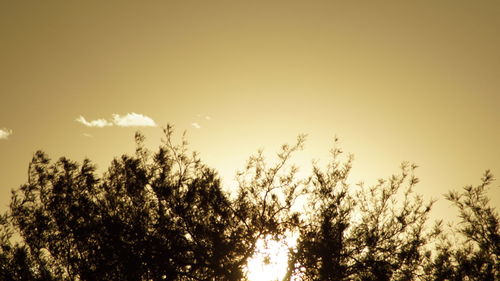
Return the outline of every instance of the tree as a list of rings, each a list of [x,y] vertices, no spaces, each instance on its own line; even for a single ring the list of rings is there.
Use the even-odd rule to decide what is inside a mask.
[[[8,220],[8,216],[5,214],[0,217],[0,280],[10,281],[19,280],[53,280],[48,267],[46,264],[35,261],[33,257],[29,255],[29,250],[25,245],[13,244],[11,243],[11,239],[14,232]]]
[[[208,252],[219,237],[220,228],[207,233],[198,225],[207,223],[226,226],[221,222],[220,213],[227,212],[226,199],[221,192],[219,182],[214,171],[201,164],[195,155],[188,157],[182,147],[174,147],[170,141],[171,131],[167,130],[167,141],[153,157],[152,161],[148,161],[148,153],[142,148],[142,136],[136,135],[137,147],[136,156],[124,156],[114,160],[102,179],[95,176],[95,168],[87,159],[80,165],[63,157],[53,164],[43,152],[37,152],[30,165],[28,183],[24,185],[14,194],[11,206],[13,224],[18,228],[30,256],[37,260],[37,264],[50,264],[51,278],[59,280],[137,280],[155,279],[176,280],[180,278],[191,278],[217,270],[216,265],[207,265],[203,255],[196,254],[201,251],[196,244],[201,234],[208,237],[203,250]],[[198,210],[207,214],[196,214]]]
[[[464,236],[463,243],[452,244],[438,222],[432,229],[428,224],[428,216],[434,201],[426,202],[413,190],[419,179],[414,174],[417,166],[403,162],[400,173],[369,187],[360,184],[353,186],[348,182],[352,164],[352,155],[342,161],[342,153],[335,143],[329,164],[324,168],[314,163],[311,175],[302,179],[297,177],[298,167],[290,164],[292,156],[303,147],[305,136],[299,136],[295,145],[282,145],[275,162],[269,164],[262,151],[250,157],[244,169],[237,173],[237,184],[232,191],[224,191],[216,171],[203,164],[196,153],[189,153],[184,136],[180,145],[173,142],[173,128],[169,126],[164,129],[165,137],[157,151],[153,152],[144,147],[144,137],[139,133],[135,136],[136,150],[134,155],[124,155],[113,160],[105,173],[99,177],[90,159],[78,163],[63,157],[53,163],[41,150],[35,153],[29,165],[27,183],[13,192],[9,211],[0,217],[0,280],[16,281],[21,280],[188,280],[247,280],[246,264],[258,249],[258,240],[267,239],[282,240],[291,233],[298,234],[297,246],[290,248],[288,273],[283,280],[359,280],[500,280],[498,214],[488,203],[486,192],[494,177],[487,171],[480,186],[467,186],[462,193],[450,192],[445,197],[459,208],[461,223],[458,231]]]
[[[380,179],[377,185],[367,189],[361,184],[355,193],[347,181],[352,162],[352,155],[343,164],[339,160],[341,150],[335,147],[332,151],[332,160],[325,170],[314,166],[312,178],[312,187],[308,221],[300,231],[299,243],[290,263],[302,280],[414,280],[419,272],[425,253],[425,246],[434,235],[424,229],[433,201],[424,204],[422,197],[413,193],[413,187],[419,182],[413,173],[417,166],[403,163],[400,175],[395,175],[386,180]]]
[[[172,126],[164,129],[165,137],[159,151],[153,154],[143,147],[144,136],[136,134],[137,149],[134,156],[125,155],[114,160],[105,174],[100,179],[95,173],[95,167],[88,159],[79,164],[63,157],[54,163],[42,152],[36,152],[30,164],[28,182],[13,193],[9,217],[3,217],[1,263],[4,280],[243,280],[245,275],[244,268],[249,257],[254,253],[257,241],[268,234],[278,235],[295,222],[290,210],[299,185],[294,179],[295,169],[282,172],[291,154],[302,147],[303,137],[293,146],[283,146],[277,165],[267,168],[262,154],[251,157],[245,170],[239,173],[238,196],[233,200],[222,188],[216,172],[204,165],[195,153],[189,155],[185,139],[179,146],[172,142]],[[9,241],[11,230],[8,219],[20,234],[22,242],[12,246]]]
[[[465,186],[462,192],[451,191],[445,196],[452,204],[458,208],[460,221],[457,231],[462,235],[461,239],[455,239],[452,244],[446,235],[437,246],[435,258],[431,261],[427,267],[429,274],[429,280],[500,280],[500,244],[499,217],[494,208],[489,205],[489,200],[485,193],[494,180],[493,176],[488,169],[482,177],[482,182],[477,186]]]

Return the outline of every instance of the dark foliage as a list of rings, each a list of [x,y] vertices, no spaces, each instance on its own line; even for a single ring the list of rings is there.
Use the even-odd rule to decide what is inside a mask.
[[[466,187],[462,193],[451,192],[445,196],[460,210],[461,223],[458,230],[464,238],[462,243],[453,246],[439,225],[430,229],[426,226],[433,201],[427,203],[412,191],[418,180],[414,175],[415,165],[403,164],[400,173],[371,187],[352,186],[347,182],[353,158],[340,162],[341,151],[337,148],[332,149],[332,158],[326,169],[315,165],[311,176],[304,180],[297,179],[297,167],[288,164],[293,154],[303,146],[305,136],[300,136],[294,146],[284,145],[277,155],[277,161],[270,167],[260,152],[251,157],[243,171],[237,174],[238,185],[232,193],[224,190],[216,172],[202,163],[196,154],[188,152],[185,139],[178,146],[172,142],[172,128],[167,126],[162,144],[154,154],[143,147],[143,135],[136,134],[137,149],[133,156],[125,155],[114,160],[102,177],[97,176],[95,167],[88,159],[79,164],[63,157],[53,163],[43,152],[36,152],[28,168],[28,182],[13,192],[10,210],[0,217],[0,280],[246,280],[246,264],[255,252],[260,239],[282,239],[291,233],[298,234],[298,245],[290,250],[288,272],[285,280],[500,280],[498,214],[489,206],[485,192],[493,179],[489,171],[485,174],[482,184],[476,187]]]
[[[95,176],[95,168],[87,159],[81,164],[62,158],[53,164],[43,152],[37,152],[30,163],[28,183],[14,192],[10,210],[10,221],[22,238],[22,242],[14,245],[9,242],[12,231],[7,216],[3,217],[1,261],[3,280],[243,280],[245,263],[255,250],[256,241],[268,233],[278,235],[294,221],[287,215],[296,192],[293,180],[293,171],[286,177],[279,174],[290,154],[302,145],[303,139],[294,147],[283,147],[278,165],[266,170],[262,156],[251,158],[246,170],[240,174],[240,185],[238,197],[233,200],[222,189],[216,172],[202,164],[196,154],[188,155],[185,141],[180,145],[172,144],[172,130],[170,126],[165,131],[166,138],[158,151],[153,155],[142,146],[143,136],[136,134],[137,150],[134,156],[124,156],[114,160],[102,178]],[[287,187],[277,190],[278,183]]]
[[[429,263],[427,269],[430,274],[428,280],[500,280],[500,244],[499,217],[495,210],[489,206],[489,200],[486,194],[487,189],[493,180],[493,176],[490,171],[486,171],[479,186],[466,186],[461,193],[453,191],[449,192],[445,197],[457,207],[459,211],[460,221],[457,232],[461,234],[463,239],[460,242],[455,239],[452,243],[447,236],[443,237],[437,247],[435,259]]]
[[[402,164],[401,174],[393,176],[386,180],[380,179],[377,185],[366,189],[361,183],[356,191],[346,182],[351,168],[351,156],[343,165],[337,160],[341,152],[335,147],[332,152],[333,159],[325,171],[315,166],[313,172],[309,220],[300,231],[299,244],[290,264],[296,265],[295,270],[303,280],[414,280],[420,271],[425,253],[424,247],[435,233],[426,233],[424,227],[433,202],[425,204],[420,196],[414,195],[412,190],[418,180],[413,174],[416,165]]]

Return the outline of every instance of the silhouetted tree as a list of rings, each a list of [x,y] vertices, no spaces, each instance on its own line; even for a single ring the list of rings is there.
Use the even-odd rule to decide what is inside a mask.
[[[295,273],[302,280],[414,280],[422,270],[421,266],[425,253],[425,246],[434,233],[425,231],[424,227],[433,202],[424,203],[422,197],[414,194],[412,189],[419,180],[412,174],[416,166],[404,163],[401,168],[401,174],[393,176],[386,180],[380,179],[377,185],[367,188],[360,184],[357,193],[347,182],[352,160],[351,155],[343,164],[338,161],[341,150],[334,148],[332,152],[332,160],[324,171],[315,165],[313,172],[311,198],[309,202],[309,217],[306,224],[301,228],[298,246],[293,256],[291,254],[289,278]]]
[[[294,146],[283,146],[276,165],[266,169],[262,153],[250,158],[246,169],[238,174],[239,184],[237,197],[233,199],[221,189],[220,181],[215,171],[202,164],[196,154],[188,154],[185,139],[179,146],[172,143],[172,127],[166,127],[164,143],[154,155],[143,147],[143,135],[136,134],[137,151],[133,157],[125,155],[113,161],[103,177],[97,178],[94,167],[88,159],[81,164],[62,158],[52,164],[44,153],[37,152],[30,163],[28,182],[14,193],[10,208],[10,222],[19,231],[22,243],[10,245],[11,228],[7,222],[7,217],[3,217],[1,263],[3,279],[8,280],[242,280],[245,275],[244,269],[248,259],[254,253],[257,241],[269,234],[278,236],[297,220],[290,212],[299,184],[294,180],[295,167],[288,172],[282,172],[291,154],[302,146],[303,138]]]
[[[135,156],[124,156],[114,160],[102,179],[96,176],[94,167],[87,159],[80,165],[63,157],[52,165],[44,153],[37,151],[30,165],[28,183],[22,186],[14,195],[11,205],[13,223],[19,230],[31,259],[39,260],[51,265],[51,272],[57,280],[159,280],[198,279],[197,275],[210,274],[222,263],[207,264],[205,257],[218,241],[221,230],[214,226],[228,226],[221,217],[228,211],[226,199],[221,191],[219,182],[214,171],[201,164],[195,155],[186,156],[184,146],[174,147],[170,141],[171,130],[166,130],[167,140],[149,162],[148,153],[142,146],[142,136],[136,135],[138,147]],[[200,235],[205,239],[202,250],[197,244]]]
[[[26,246],[11,242],[12,236],[14,232],[8,220],[7,214],[5,214],[0,217],[0,280],[4,281],[25,280],[55,280],[53,275],[50,271],[50,266],[32,256]]]
[[[305,140],[305,135],[300,135],[295,145],[283,145],[277,155],[277,161],[269,167],[261,151],[250,157],[244,170],[237,173],[238,190],[237,197],[233,203],[235,214],[243,224],[246,234],[247,248],[239,263],[240,267],[245,265],[248,259],[255,253],[257,240],[262,239],[273,239],[278,240],[283,239],[289,230],[297,228],[300,224],[299,213],[292,211],[298,198],[306,193],[304,180],[297,179],[296,175],[298,168],[288,163],[293,154],[302,148]]]
[[[466,239],[454,247],[438,225],[428,230],[427,222],[433,201],[427,203],[412,191],[418,180],[413,174],[417,166],[403,163],[400,173],[369,187],[363,185],[351,186],[348,180],[352,165],[352,156],[340,161],[342,152],[335,145],[330,163],[323,169],[314,163],[311,177],[297,178],[298,168],[289,163],[293,154],[303,147],[305,136],[299,136],[295,145],[283,145],[274,163],[268,164],[261,151],[250,157],[244,169],[236,174],[237,184],[232,191],[225,191],[215,170],[204,165],[196,154],[188,151],[185,137],[179,145],[172,141],[172,127],[168,126],[158,151],[153,153],[143,146],[144,136],[135,134],[136,150],[134,155],[124,155],[114,160],[102,176],[97,176],[95,166],[88,160],[78,163],[63,157],[53,163],[44,152],[35,152],[28,169],[28,182],[13,192],[9,211],[0,217],[0,281],[37,280],[188,280],[246,280],[246,264],[255,253],[260,239],[282,240],[292,232],[298,235],[297,246],[290,249],[288,273],[283,280],[360,280],[500,280],[498,214],[489,205],[485,193],[493,178],[490,172],[485,173],[482,184],[476,187],[466,187],[463,193],[451,192],[445,197],[458,207],[461,220],[459,231]]]
[[[481,183],[477,186],[465,186],[462,192],[452,191],[444,196],[458,208],[460,220],[458,230],[462,237],[451,241],[445,236],[437,246],[435,256],[426,268],[429,274],[427,280],[500,280],[500,244],[499,217],[494,208],[489,205],[489,200],[486,195],[486,191],[493,181],[493,176],[488,169],[484,175]]]

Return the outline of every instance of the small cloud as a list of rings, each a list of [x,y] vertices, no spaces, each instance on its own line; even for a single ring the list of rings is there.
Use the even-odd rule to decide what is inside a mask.
[[[111,121],[104,119],[98,119],[90,121],[87,121],[83,116],[79,116],[76,121],[88,127],[96,127],[100,128],[108,126],[112,126],[114,125],[122,127],[139,127],[146,126],[153,127],[157,126],[155,122],[151,118],[144,115],[132,112],[122,116],[118,114],[112,114],[113,117]]]
[[[10,129],[6,128],[2,128],[1,130],[0,128],[0,139],[4,139],[4,140],[8,139],[11,134],[12,136],[13,131]]]
[[[209,121],[212,119],[211,117],[207,115],[206,117],[205,115],[205,119]]]
[[[83,116],[79,116],[76,120],[78,122],[88,127],[98,127],[100,128],[113,125],[112,123],[104,119],[98,119],[90,121],[87,121]]]
[[[197,129],[200,129],[201,127],[198,123],[194,122],[195,123],[191,123],[192,126]]]
[[[84,137],[93,138],[94,136],[90,134],[86,133],[83,133],[83,135]]]
[[[113,123],[118,126],[123,127],[140,126],[144,126],[155,127],[157,126],[153,119],[144,115],[131,112],[133,113],[127,113],[126,115],[122,116],[121,116],[117,114],[113,114]]]

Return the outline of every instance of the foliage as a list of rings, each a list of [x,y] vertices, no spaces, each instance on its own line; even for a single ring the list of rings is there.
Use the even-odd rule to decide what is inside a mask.
[[[9,211],[0,217],[0,280],[247,280],[246,264],[257,250],[258,240],[266,239],[282,240],[291,233],[298,234],[297,246],[290,249],[288,273],[283,280],[499,280],[499,245],[498,214],[489,205],[485,193],[493,178],[489,171],[484,175],[482,184],[476,187],[466,187],[463,193],[451,192],[445,196],[459,209],[461,221],[459,231],[465,238],[462,244],[453,247],[439,225],[428,229],[428,216],[434,201],[426,202],[412,190],[419,181],[414,174],[416,166],[403,162],[400,173],[369,187],[348,184],[352,164],[352,155],[341,161],[342,153],[335,144],[329,164],[324,168],[314,163],[311,177],[297,178],[298,167],[289,163],[294,153],[302,149],[306,136],[299,136],[295,145],[283,145],[274,163],[269,164],[261,151],[250,157],[244,169],[237,173],[237,186],[230,192],[224,190],[216,171],[203,164],[196,153],[189,153],[184,136],[180,144],[173,143],[173,129],[169,125],[164,131],[165,137],[155,153],[144,148],[144,137],[137,133],[135,155],[124,155],[114,160],[102,176],[96,175],[96,167],[88,160],[78,163],[63,157],[53,163],[44,152],[35,152],[28,169],[28,182],[13,192]]]
[[[489,204],[489,200],[486,195],[486,191],[493,181],[493,176],[488,169],[484,175],[481,183],[477,186],[465,186],[462,192],[451,191],[444,197],[459,209],[460,224],[457,230],[464,238],[460,244],[456,239],[453,243],[449,241],[448,237],[443,237],[437,247],[436,253],[436,257],[428,266],[429,280],[500,280],[500,245],[499,218],[498,214]]]
[[[277,165],[270,168],[264,168],[264,159],[260,156],[251,158],[246,170],[240,173],[241,180],[237,198],[233,201],[221,188],[220,181],[215,171],[205,166],[195,154],[189,155],[184,140],[179,146],[172,143],[172,127],[166,127],[164,143],[153,156],[143,146],[143,136],[136,134],[137,150],[134,156],[125,155],[113,161],[102,178],[95,176],[95,168],[88,159],[81,164],[62,158],[52,164],[48,157],[42,152],[37,152],[30,163],[28,183],[14,193],[11,205],[11,221],[22,237],[22,243],[12,246],[8,242],[8,238],[3,239],[2,266],[7,267],[4,279],[21,280],[33,279],[48,280],[241,280],[244,276],[244,267],[248,258],[253,254],[257,240],[269,233],[277,235],[295,221],[288,215],[298,184],[294,182],[294,168],[287,174],[282,174],[281,170],[291,154],[302,146],[302,137],[294,147],[284,146]],[[16,272],[33,273],[29,278],[22,276]]]
[[[401,174],[392,176],[387,180],[380,179],[377,185],[366,189],[362,183],[354,193],[347,181],[351,168],[352,156],[343,164],[338,161],[341,151],[336,147],[332,151],[332,161],[325,170],[315,167],[312,179],[312,200],[310,200],[310,219],[300,232],[299,245],[291,263],[296,265],[295,271],[305,280],[413,280],[420,271],[424,253],[424,247],[435,234],[425,232],[424,227],[433,202],[424,204],[422,197],[413,194],[413,188],[419,180],[412,174],[417,166],[404,163],[401,168]],[[403,198],[400,203],[397,198]]]

